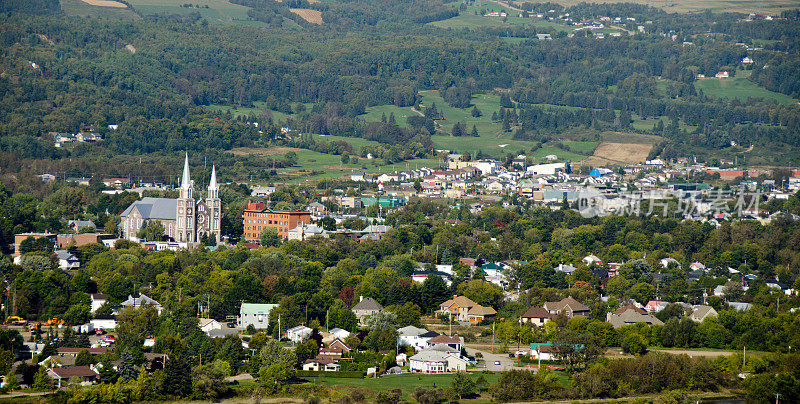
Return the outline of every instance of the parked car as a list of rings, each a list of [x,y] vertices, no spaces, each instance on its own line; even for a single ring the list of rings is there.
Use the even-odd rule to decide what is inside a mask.
[[[499,365],[501,364],[500,361],[494,361],[494,365],[500,366]]]

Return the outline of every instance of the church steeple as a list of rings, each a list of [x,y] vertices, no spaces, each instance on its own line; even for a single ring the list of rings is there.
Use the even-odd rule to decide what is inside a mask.
[[[218,198],[219,187],[217,181],[215,166],[212,165],[212,171],[210,181],[208,187],[208,198]]]
[[[191,199],[193,191],[193,185],[191,180],[190,173],[188,157],[188,153],[187,151],[185,158],[181,184],[180,191],[180,199]]]
[[[185,158],[181,187],[183,189],[188,189],[191,185],[188,157],[188,153],[187,151]]]

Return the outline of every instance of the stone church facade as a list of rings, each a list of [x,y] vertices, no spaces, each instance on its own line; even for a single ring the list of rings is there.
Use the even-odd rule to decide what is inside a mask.
[[[123,237],[130,240],[137,240],[136,234],[151,221],[160,221],[164,228],[164,235],[172,241],[189,244],[199,242],[204,234],[209,237],[213,236],[219,244],[221,237],[220,226],[222,213],[215,167],[212,168],[212,172],[205,200],[196,200],[193,195],[194,191],[193,182],[190,178],[188,158],[187,153],[185,161],[178,199],[146,197],[130,205],[121,215],[120,229]]]

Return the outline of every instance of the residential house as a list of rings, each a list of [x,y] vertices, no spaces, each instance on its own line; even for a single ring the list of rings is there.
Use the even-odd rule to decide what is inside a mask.
[[[78,258],[67,250],[58,250],[54,252],[59,263],[59,268],[63,270],[70,270],[77,269],[81,266]]]
[[[548,343],[530,343],[531,350],[530,354],[533,359],[548,361],[556,359],[556,349],[552,345],[549,341]]]
[[[627,325],[641,323],[645,323],[649,325],[663,325],[663,322],[651,314],[642,314],[640,309],[633,307],[626,307],[614,312],[607,313],[607,320],[615,329]]]
[[[563,312],[568,318],[579,317],[590,317],[590,308],[579,302],[570,296],[558,302],[545,302],[543,306],[551,315],[557,315]]]
[[[645,304],[644,309],[648,312],[659,312],[665,308],[669,303],[669,302],[658,300],[652,300],[647,302],[647,304]]]
[[[438,336],[431,338],[427,341],[428,348],[432,348],[434,349],[439,348],[438,350],[457,353],[460,353],[463,346],[463,340],[457,334],[451,337],[443,334],[438,335]]]
[[[90,312],[93,314],[104,304],[106,303],[108,295],[99,293],[90,294],[91,303]]]
[[[310,328],[303,325],[298,325],[298,326],[291,328],[286,331],[286,338],[295,343],[301,343],[305,341],[309,337],[313,330]]]
[[[334,328],[329,331],[329,333],[333,335],[342,340],[346,340],[351,334],[351,333],[343,329],[339,328]]]
[[[492,318],[496,315],[496,311],[490,307],[485,307],[478,304],[466,297],[462,296],[454,296],[454,297],[440,304],[440,309],[436,312],[438,314],[451,316],[458,321],[473,323],[478,323],[488,318]]]
[[[692,315],[690,315],[690,319],[696,322],[700,322],[704,321],[707,317],[714,317],[718,315],[717,311],[713,307],[705,305],[697,305],[693,307]]]
[[[409,358],[410,371],[414,373],[442,373],[458,371],[466,371],[468,363],[468,361],[457,354],[450,354],[433,350],[424,350]]]
[[[584,257],[582,261],[588,266],[589,266],[593,264],[599,265],[603,265],[603,264],[602,260],[593,254],[590,254],[585,257]]]
[[[542,326],[551,320],[553,316],[547,310],[542,307],[538,306],[532,306],[522,315],[520,321],[523,323],[529,323],[533,324],[537,326]]]
[[[382,311],[384,307],[374,299],[370,297],[365,298],[362,296],[360,296],[360,301],[351,309],[359,320],[359,324],[364,325],[367,317],[378,312]]]
[[[245,329],[251,325],[257,329],[266,329],[269,325],[270,320],[269,313],[280,305],[274,304],[241,303],[238,321],[238,328]]]
[[[97,227],[92,221],[88,220],[68,220],[67,227],[71,233],[79,233],[81,229],[87,228],[91,228],[96,229]]]
[[[409,326],[398,329],[398,345],[410,346],[419,351],[428,347],[428,341],[433,338],[439,336],[439,334],[433,331],[429,331],[422,328],[418,328],[413,326]]]
[[[73,366],[69,367],[54,367],[47,370],[47,376],[57,382],[57,388],[60,388],[68,383],[70,379],[75,378],[79,381],[81,385],[89,385],[97,381],[98,375],[90,366]]]
[[[198,318],[198,325],[199,327],[204,333],[209,334],[213,330],[220,330],[227,327],[226,325],[217,321],[213,319],[205,318]]]
[[[328,238],[328,232],[322,228],[315,225],[301,223],[296,227],[292,229],[287,232],[287,240],[295,240],[302,241],[309,237],[318,236]]]
[[[153,306],[157,311],[160,316],[163,309],[159,302],[143,294],[140,294],[136,297],[129,295],[127,299],[121,303],[122,308],[132,307],[137,308],[149,306]]]

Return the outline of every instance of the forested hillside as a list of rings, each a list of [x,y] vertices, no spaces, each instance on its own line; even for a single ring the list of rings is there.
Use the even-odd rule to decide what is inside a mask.
[[[581,18],[625,16],[650,22],[644,32],[599,40],[579,30],[571,38],[546,26],[512,26],[505,30],[439,29],[424,23],[453,16],[458,10],[437,2],[373,2],[277,3],[267,0],[242,0],[257,21],[268,11],[297,20],[287,7],[310,7],[321,11],[325,23],[320,26],[298,21],[300,28],[228,26],[150,16],[137,22],[56,16],[52,2],[3,3],[7,10],[40,14],[7,13],[0,16],[0,43],[2,54],[0,82],[0,149],[20,157],[41,158],[79,157],[86,150],[55,150],[47,132],[76,132],[93,125],[107,138],[101,147],[113,154],[133,154],[187,150],[220,150],[264,144],[275,136],[275,126],[260,131],[224,113],[211,112],[204,106],[217,105],[263,108],[249,119],[269,121],[269,111],[281,111],[298,102],[312,106],[293,116],[294,123],[315,133],[367,138],[389,144],[412,140],[430,149],[430,135],[462,133],[421,121],[402,129],[389,124],[368,126],[358,118],[368,107],[381,105],[418,106],[418,91],[436,89],[452,107],[469,108],[472,96],[508,88],[511,101],[497,117],[517,139],[538,140],[557,138],[564,132],[614,130],[646,132],[669,139],[661,149],[665,158],[726,148],[731,141],[769,151],[800,144],[800,108],[795,104],[778,104],[771,98],[717,98],[697,89],[696,75],[711,77],[719,71],[750,75],[749,80],[766,89],[797,97],[799,92],[796,12],[774,21],[742,21],[742,14],[677,15],[640,5],[582,5],[562,10]],[[554,41],[529,39],[542,32],[552,32]],[[620,22],[624,29],[637,30],[636,22]],[[751,67],[739,63],[747,56],[756,61]],[[764,45],[749,50],[735,42]],[[634,118],[653,127],[633,126]],[[791,156],[775,154],[771,157],[791,161]],[[120,125],[116,132],[105,129],[108,124]],[[542,5],[526,4],[526,9],[535,10]],[[555,110],[541,105],[569,107]]]

